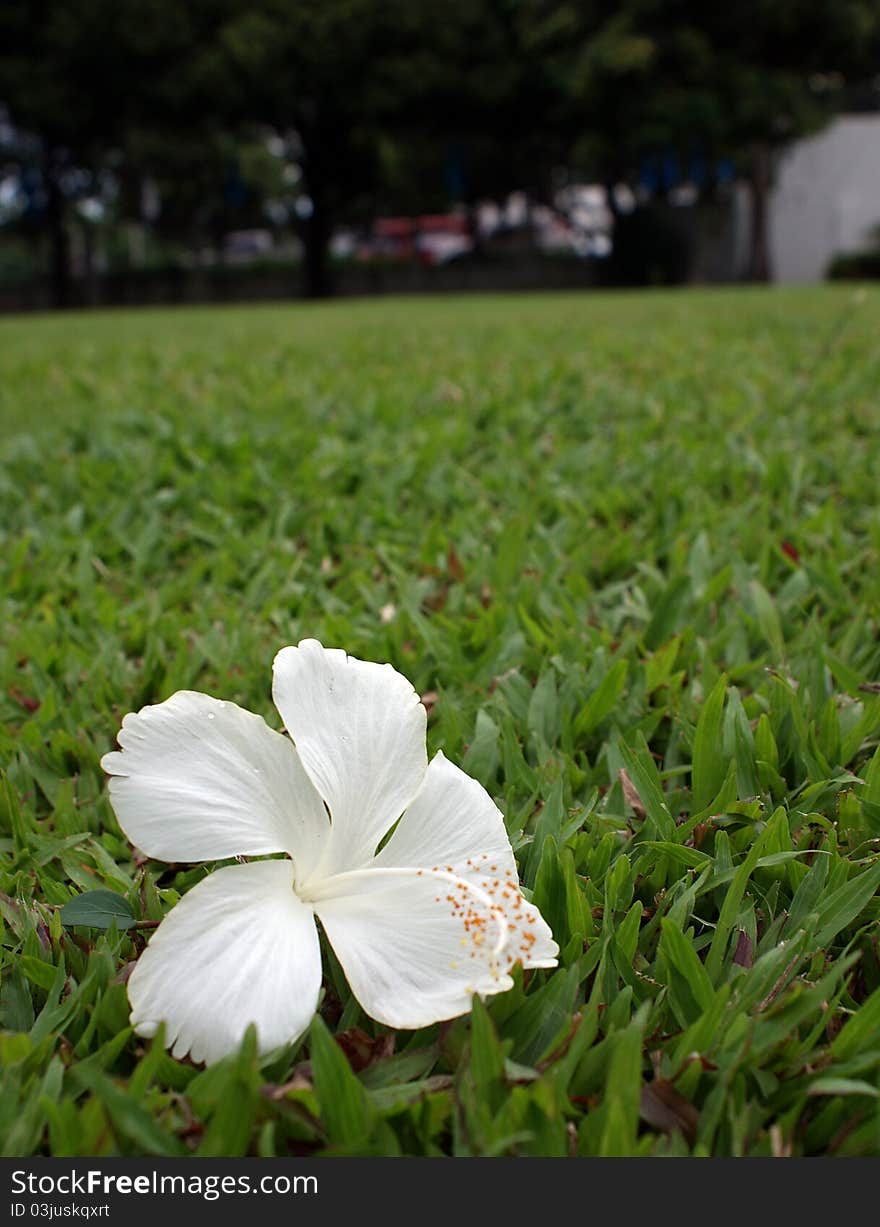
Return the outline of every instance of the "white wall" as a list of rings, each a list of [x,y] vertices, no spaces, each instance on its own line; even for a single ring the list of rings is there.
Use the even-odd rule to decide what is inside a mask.
[[[841,116],[816,136],[799,142],[784,154],[779,164],[770,207],[770,240],[774,279],[781,282],[814,282],[822,279],[833,256],[863,249],[869,244],[869,232],[880,224],[880,114]]]

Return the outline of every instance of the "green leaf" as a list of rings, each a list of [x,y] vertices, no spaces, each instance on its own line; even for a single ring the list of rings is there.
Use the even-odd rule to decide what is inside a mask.
[[[835,1060],[843,1062],[854,1058],[864,1049],[880,1044],[880,988],[877,988],[861,1005],[859,1009],[849,1018],[832,1042],[831,1051]]]
[[[56,969],[54,965],[34,956],[22,955],[18,961],[18,968],[30,981],[46,991],[51,990],[56,979]]]
[[[635,1154],[639,1115],[639,1105],[642,1081],[642,1024],[635,1020],[616,1037],[607,1080],[604,1107],[604,1123],[597,1152],[602,1157],[625,1157]]]
[[[671,674],[681,643],[679,636],[675,636],[670,641],[653,653],[645,662],[645,689],[648,694],[652,693],[667,682]]]
[[[624,688],[628,671],[628,660],[620,659],[613,664],[576,718],[574,728],[576,735],[585,736],[594,730],[611,712]]]
[[[863,771],[864,787],[861,794],[863,799],[873,803],[880,804],[880,746],[878,746],[866,770]]]
[[[712,859],[708,854],[697,849],[669,841],[644,841],[638,845],[639,850],[653,849],[669,857],[678,864],[688,868],[700,868],[712,863]]]
[[[34,1021],[34,1013],[31,993],[21,968],[4,968],[0,982],[0,1029],[15,1032],[28,1032],[32,1026]],[[51,981],[47,984],[41,986],[51,988]],[[54,969],[52,969],[52,979],[54,979]]]
[[[60,909],[60,919],[66,927],[85,926],[100,929],[109,929],[114,922],[119,929],[125,929],[136,923],[136,919],[129,903],[124,897],[108,890],[102,889],[83,893],[73,898]]]
[[[643,831],[646,835],[651,828],[662,839],[673,839],[675,834],[675,824],[666,802],[660,777],[643,736],[637,735],[635,748],[631,748],[625,742],[620,742],[619,749],[629,775],[645,808],[647,821]]]
[[[650,621],[645,629],[644,640],[647,647],[652,651],[656,650],[669,639],[674,631],[680,628],[681,622],[685,607],[691,599],[691,584],[688,576],[679,576],[668,582],[654,606]]]
[[[775,660],[779,663],[784,657],[784,641],[778,612],[775,603],[767,591],[756,579],[749,583],[749,592],[761,632],[771,647]]]
[[[724,898],[705,964],[706,970],[713,983],[717,983],[730,936],[733,930],[747,884],[763,853],[765,847],[776,839],[778,826],[788,821],[785,811],[780,807],[771,818],[763,832],[754,842],[745,860],[737,870]]]
[[[116,1132],[123,1138],[134,1144],[134,1154],[143,1153],[161,1156],[175,1156],[184,1153],[181,1145],[172,1134],[168,1133],[157,1124],[147,1110],[128,1095],[125,1089],[119,1086],[109,1077],[96,1069],[78,1065],[71,1070],[74,1081],[93,1093],[105,1107]]]
[[[558,738],[559,728],[559,705],[555,674],[552,669],[547,669],[541,675],[532,693],[527,714],[527,727],[547,746],[552,746]]]
[[[818,911],[818,922],[815,940],[818,947],[826,947],[845,928],[853,922],[865,908],[876,892],[880,881],[880,861],[869,869],[859,874],[821,901]]]
[[[505,1054],[485,1005],[478,996],[474,996],[470,1019],[469,1070],[474,1089],[479,1099],[488,1104],[492,1111],[497,1110],[502,1096],[505,1062]]]
[[[352,1070],[342,1050],[333,1038],[320,1016],[316,1015],[310,1027],[310,1052],[315,1088],[321,1108],[321,1118],[326,1128],[329,1140],[347,1147],[356,1146],[366,1140],[372,1128],[374,1113],[367,1092]]]
[[[779,764],[779,757],[777,745],[767,713],[762,713],[758,721],[754,735],[755,752],[757,759],[764,762],[776,770]]]
[[[809,1085],[808,1094],[814,1096],[844,1096],[861,1095],[873,1098],[880,1098],[880,1088],[862,1080],[830,1076],[818,1079]]]
[[[252,1024],[248,1027],[238,1052],[224,1061],[224,1074],[215,1105],[209,1116],[209,1121],[197,1153],[202,1156],[221,1157],[243,1156],[247,1154],[260,1099],[261,1082],[257,1060],[257,1028]]]
[[[375,1090],[400,1084],[412,1079],[423,1080],[437,1062],[438,1056],[438,1049],[436,1045],[407,1051],[370,1065],[358,1075],[363,1085],[371,1090]]]
[[[532,842],[529,849],[523,873],[523,882],[530,889],[534,884],[542,858],[545,854],[546,843],[548,838],[555,844],[560,834],[565,816],[564,801],[564,780],[560,777],[554,783],[536,821]]]
[[[664,981],[669,985],[681,1026],[686,1027],[710,1009],[716,994],[706,969],[695,951],[690,938],[668,917],[661,920],[661,937],[659,948],[661,962],[665,962],[667,971]]]
[[[462,768],[485,785],[490,785],[494,778],[500,762],[499,741],[499,728],[484,710],[477,712],[474,735],[462,762]]]
[[[577,882],[572,854],[569,848],[558,849],[552,837],[548,835],[544,841],[543,853],[536,876],[532,900],[548,924],[557,942],[563,949],[571,936],[576,935],[582,938],[591,926],[592,921]]]
[[[728,769],[728,763],[723,752],[722,735],[724,706],[726,693],[726,678],[721,676],[704,703],[695,731],[692,761],[692,812],[698,813],[708,806],[724,784]]]
[[[574,1007],[579,983],[578,967],[574,965],[567,969],[560,969],[553,973],[545,985],[529,994],[524,1003],[504,1025],[505,1038],[513,1039],[512,1058],[525,1065],[533,1065],[543,1058],[564,1027]]]

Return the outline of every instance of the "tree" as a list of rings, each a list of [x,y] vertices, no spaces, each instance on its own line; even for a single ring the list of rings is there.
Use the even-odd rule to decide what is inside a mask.
[[[632,179],[645,156],[673,152],[688,162],[697,150],[709,166],[719,157],[732,157],[746,174],[752,201],[750,276],[765,281],[770,274],[767,235],[767,203],[776,153],[785,145],[820,128],[840,109],[846,97],[845,84],[876,72],[880,11],[874,0],[742,0],[730,5],[705,4],[702,0],[630,0],[624,5],[605,0],[545,6],[567,17],[568,44],[555,53],[569,92],[568,126],[577,115],[583,135],[574,140],[573,156],[605,180]]]
[[[218,109],[211,102],[211,34],[224,15],[224,0],[192,0],[186,6],[163,0],[145,6],[136,0],[23,0],[0,7],[0,97],[8,104],[15,124],[38,134],[42,142],[46,224],[50,237],[53,298],[57,306],[69,305],[71,288],[69,230],[72,171],[97,177],[110,154],[118,162],[136,129],[179,131],[189,123],[212,131]]]
[[[317,297],[331,291],[327,248],[333,225],[371,217],[378,207],[429,206],[452,197],[471,205],[483,194],[501,195],[518,186],[546,190],[549,170],[562,147],[554,138],[547,105],[555,94],[546,87],[538,49],[529,46],[520,0],[387,0],[257,0],[242,6],[223,28],[221,38],[237,93],[238,122],[266,121],[282,132],[293,127],[301,143],[303,183],[312,207],[304,228],[308,293]]]
[[[220,31],[219,40],[232,98],[230,119],[242,124],[266,123],[282,133],[293,130],[300,146],[304,190],[310,207],[304,225],[307,293],[321,298],[332,290],[328,253],[332,228],[368,198],[378,180],[380,127],[388,106],[386,64],[403,50],[407,28],[405,0],[337,0],[333,4],[322,0],[259,0],[237,4]]]
[[[235,218],[227,188],[231,176],[241,188],[238,149],[272,129],[298,148],[308,293],[316,297],[331,291],[329,241],[334,225],[367,220],[380,209],[437,207],[451,196],[467,205],[523,187],[539,200],[552,196],[555,169],[570,167],[606,182],[635,181],[646,156],[675,153],[685,163],[698,154],[707,167],[723,157],[736,159],[752,186],[752,275],[767,277],[766,208],[774,158],[784,144],[822,125],[841,107],[852,82],[874,72],[880,41],[880,9],[875,0],[743,0],[725,7],[694,0],[389,0],[152,0],[20,0],[0,7],[0,95],[18,126],[39,135],[55,302],[70,301],[71,180],[95,181],[110,162],[134,211],[145,175],[164,187],[163,226],[217,237]],[[255,217],[262,206],[257,175],[247,201]]]
[[[469,206],[486,197],[499,198],[518,188],[541,200],[552,192],[552,172],[566,153],[566,138],[560,122],[559,90],[547,71],[552,67],[545,57],[546,37],[527,0],[449,0],[442,6],[425,3],[408,6],[413,29],[409,52],[389,67],[389,80],[401,103],[385,125],[399,160],[398,189],[419,188],[428,165],[433,168],[433,182],[445,188],[446,194]]]

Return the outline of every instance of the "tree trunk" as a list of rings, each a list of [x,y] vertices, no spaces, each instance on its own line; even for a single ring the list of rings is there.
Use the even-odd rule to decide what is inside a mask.
[[[759,143],[753,149],[751,159],[749,181],[751,196],[751,211],[749,281],[766,283],[772,280],[772,271],[769,244],[769,197],[772,181],[771,151],[767,143]]]
[[[85,221],[82,226],[83,244],[83,282],[85,294],[85,303],[90,307],[97,306],[100,298],[96,259],[95,229],[92,223]]]
[[[479,225],[479,212],[476,200],[468,200],[465,205],[465,221],[468,237],[471,243],[471,257],[482,258],[485,254],[483,237]],[[528,234],[531,234],[531,218],[529,214]]]
[[[618,180],[613,177],[606,177],[603,181],[606,199],[606,205],[612,216],[612,224],[615,225],[620,218],[621,214],[617,201],[615,189]]]
[[[333,292],[333,282],[329,248],[332,226],[329,212],[319,194],[312,192],[312,212],[306,221],[304,238],[305,246],[305,293],[308,298],[317,299],[329,297]]]
[[[70,242],[67,224],[67,209],[65,197],[61,186],[59,170],[50,152],[46,165],[46,187],[47,191],[46,216],[50,240],[50,270],[52,303],[54,307],[63,309],[71,305],[71,263]]]

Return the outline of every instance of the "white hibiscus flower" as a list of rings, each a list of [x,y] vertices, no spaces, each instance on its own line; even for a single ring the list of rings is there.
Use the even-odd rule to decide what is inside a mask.
[[[558,948],[538,910],[523,898],[503,817],[483,787],[438,753],[428,764],[425,744],[426,712],[410,683],[390,666],[358,660],[310,639],[280,651],[274,661],[273,697],[290,737],[273,731],[260,717],[233,704],[188,690],[125,717],[117,740],[121,749],[103,756],[112,804],[124,833],[148,856],[169,862],[190,862],[286,853],[288,857],[219,868],[188,892],[159,925],[128,981],[132,1024],[139,1035],[151,1036],[162,1022],[174,1056],[212,1063],[237,1048],[249,1023],[256,1024],[261,1052],[292,1041],[306,1031],[317,1004],[322,979],[317,916],[360,1004],[375,1020],[396,1028],[418,1028],[468,1012],[473,994],[495,994],[511,987],[510,966],[555,967]]]

